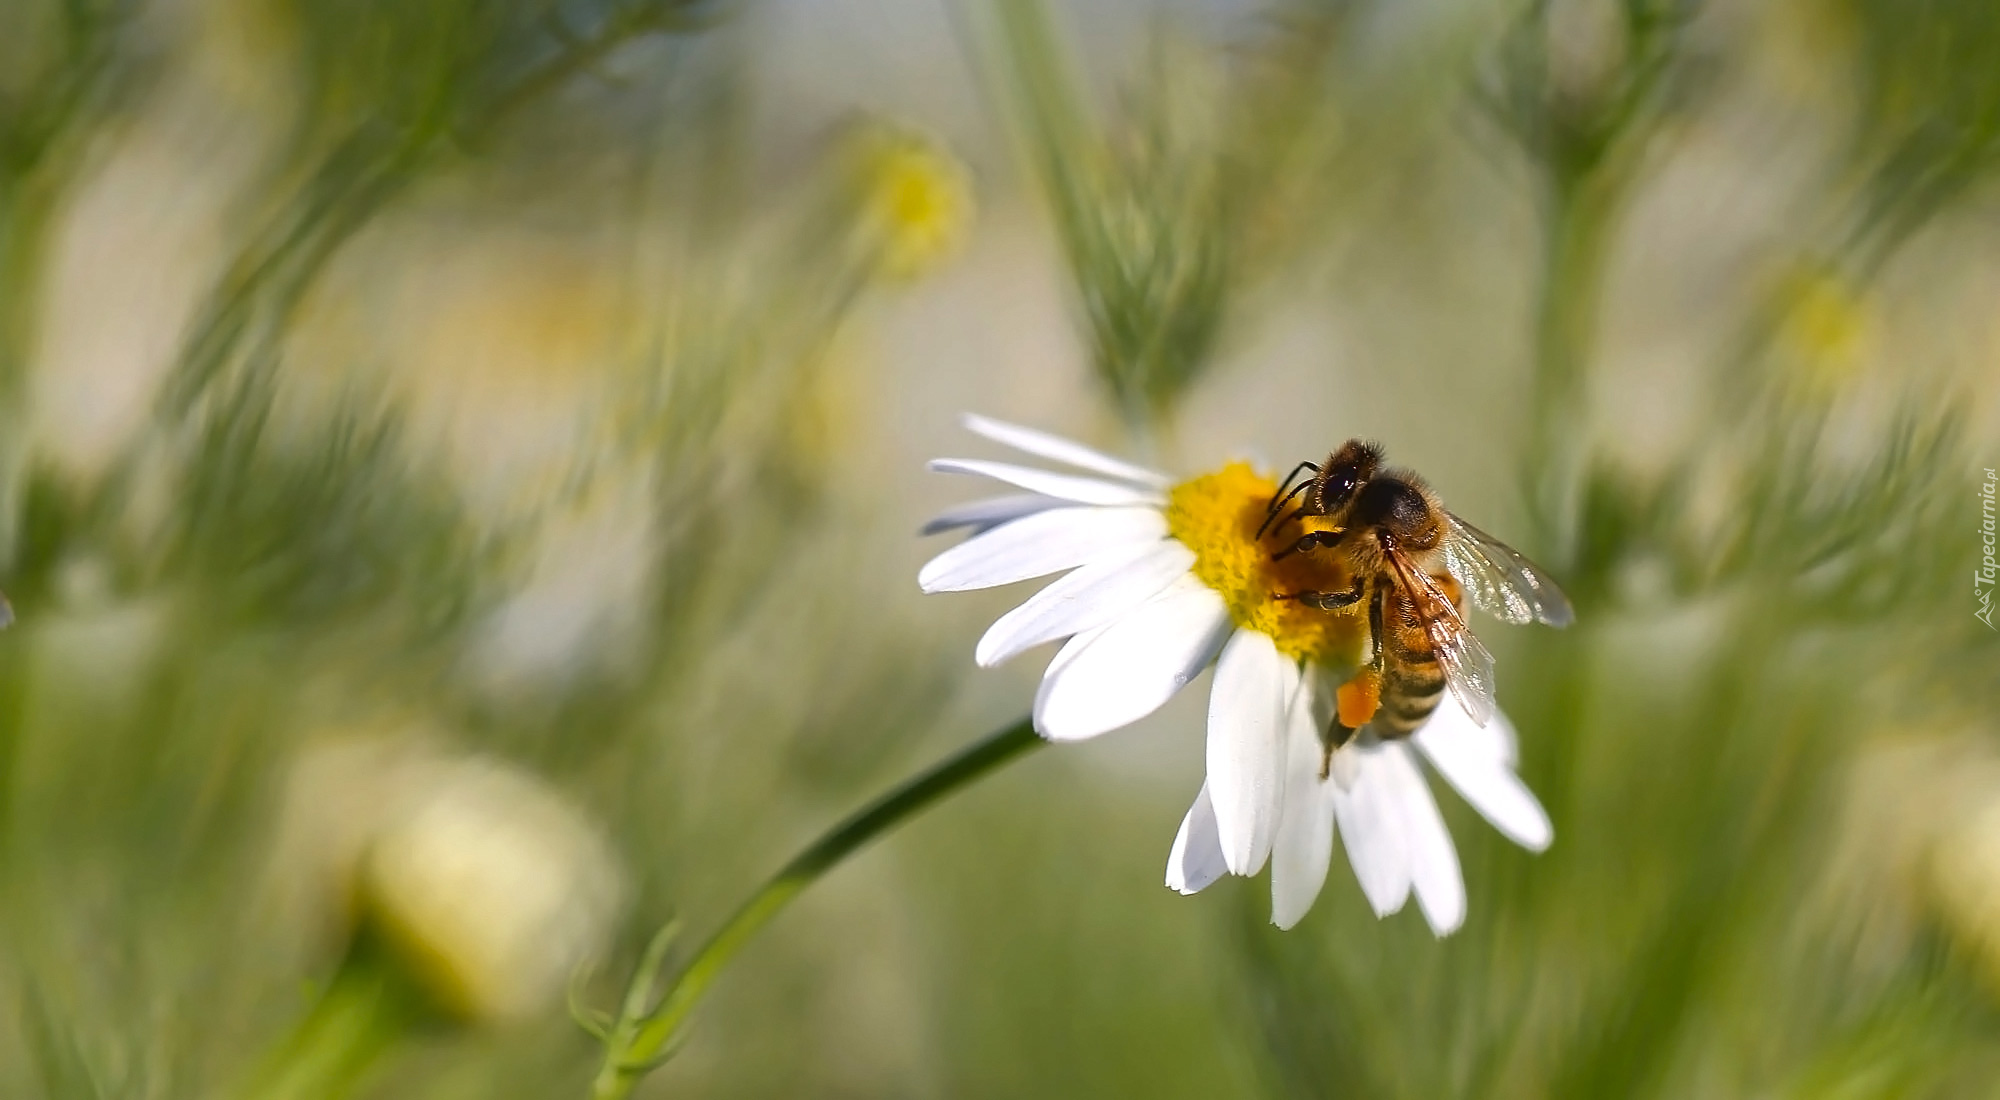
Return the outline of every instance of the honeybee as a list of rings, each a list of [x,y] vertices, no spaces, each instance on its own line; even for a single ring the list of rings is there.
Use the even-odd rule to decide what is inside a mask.
[[[1326,517],[1332,528],[1308,531],[1284,543],[1273,559],[1295,554],[1335,553],[1354,579],[1351,589],[1335,592],[1304,591],[1281,596],[1331,611],[1367,601],[1372,655],[1357,682],[1372,685],[1374,698],[1354,708],[1344,696],[1329,730],[1322,732],[1327,759],[1365,724],[1383,738],[1407,737],[1427,720],[1448,688],[1481,727],[1495,713],[1493,659],[1464,622],[1465,601],[1508,623],[1566,626],[1574,619],[1570,601],[1544,572],[1504,543],[1446,510],[1421,478],[1409,471],[1383,467],[1380,447],[1357,439],[1348,441],[1322,464],[1301,462],[1274,494],[1257,537],[1283,537],[1287,527],[1305,517]],[[1307,470],[1312,476],[1292,485]]]

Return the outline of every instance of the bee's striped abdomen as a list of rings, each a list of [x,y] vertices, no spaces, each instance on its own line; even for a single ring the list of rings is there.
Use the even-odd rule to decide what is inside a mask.
[[[1411,595],[1395,587],[1385,586],[1381,645],[1383,677],[1379,709],[1369,726],[1378,737],[1389,739],[1407,737],[1421,727],[1439,705],[1446,687],[1444,672]],[[1448,575],[1433,577],[1441,590],[1451,597],[1455,605],[1462,605],[1462,593]]]

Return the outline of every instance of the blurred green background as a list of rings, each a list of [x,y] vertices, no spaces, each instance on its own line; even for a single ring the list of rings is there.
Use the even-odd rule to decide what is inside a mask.
[[[704,934],[785,857],[868,797],[1027,709],[1041,661],[975,671],[973,641],[1022,591],[921,598],[922,521],[976,491],[921,464],[977,446],[956,425],[969,409],[1059,432],[1190,475],[1242,454],[1279,469],[1365,434],[1564,581],[1580,613],[1566,633],[1481,627],[1557,842],[1531,857],[1444,797],[1471,897],[1465,929],[1437,942],[1414,911],[1377,922],[1343,868],[1300,928],[1271,929],[1265,881],[1230,879],[1191,899],[1160,886],[1167,848],[1201,771],[1201,686],[1135,728],[1035,755],[925,815],[813,887],[724,977],[644,1096],[1968,1097],[2000,1082],[2000,635],[1976,617],[1990,469],[2000,462],[2000,9],[1989,0],[1448,0],[1052,5],[996,0],[0,0],[0,578],[19,619],[0,639],[0,1095],[30,1097],[586,1097],[599,1050],[562,1010],[574,963],[580,1002],[607,1008],[662,921]],[[407,1011],[326,1015],[364,973]],[[329,1066],[327,1019],[360,1021],[367,1058]]]

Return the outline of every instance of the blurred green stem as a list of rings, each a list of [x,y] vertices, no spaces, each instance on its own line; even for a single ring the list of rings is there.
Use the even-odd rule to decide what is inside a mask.
[[[54,195],[38,178],[17,176],[0,169],[0,402],[10,418],[17,410],[33,346],[33,325],[39,303],[39,281]]]
[[[1174,123],[1165,109],[1137,112],[1113,126],[1101,126],[1092,113],[1089,91],[1073,63],[1073,52],[1045,0],[996,0],[992,5],[997,71],[1012,106],[1018,141],[1042,186],[1086,321],[1094,369],[1129,437],[1145,460],[1155,461],[1172,446],[1172,414],[1181,395],[1210,364],[1228,301],[1228,205],[1212,191],[1211,163],[1171,158]]]
[[[628,1096],[641,1078],[662,1061],[685,1021],[710,984],[750,939],[800,892],[867,843],[942,798],[1042,744],[1030,719],[1023,717],[914,778],[832,829],[773,875],[715,932],[680,972],[656,1007],[649,1009],[655,974],[672,935],[671,926],[656,937],[628,987],[619,1021],[602,1035],[606,1051],[591,1092],[592,1100],[619,1100]]]
[[[514,80],[475,110],[443,101],[429,105],[418,121],[398,127],[375,118],[362,122],[323,154],[273,220],[250,238],[230,264],[174,365],[155,413],[165,427],[179,425],[235,358],[259,339],[274,340],[333,257],[395,199],[450,155],[484,142],[524,108],[548,96],[631,41],[650,34],[675,30],[683,23],[681,0],[653,0],[624,7],[588,38],[568,40],[556,54]]]
[[[238,1094],[241,1100],[329,1100],[352,1093],[370,1070],[425,1014],[423,995],[409,986],[396,965],[383,958],[372,937],[364,933],[357,941],[311,1011],[277,1047],[252,1083]]]
[[[33,327],[38,312],[47,245],[59,205],[81,161],[82,135],[103,116],[106,87],[120,59],[116,44],[139,4],[62,4],[52,57],[43,71],[0,94],[0,395],[8,420],[0,425],[10,443],[20,430],[16,418],[34,342]],[[9,64],[33,66],[33,46],[27,55],[9,54]]]
[[[1590,359],[1597,326],[1610,224],[1620,190],[1615,181],[1595,172],[1557,180],[1552,187],[1546,221],[1543,265],[1536,308],[1533,419],[1528,468],[1532,479],[1530,500],[1541,549],[1561,569],[1575,554],[1577,498],[1581,482]]]
[[[21,487],[25,478],[27,382],[35,349],[35,329],[42,300],[40,292],[52,223],[58,202],[58,191],[46,173],[18,173],[0,166],[0,563],[13,567],[20,516]]]
[[[1535,324],[1535,373],[1526,488],[1541,554],[1559,570],[1573,564],[1577,553],[1591,361],[1598,326],[1604,271],[1616,218],[1671,110],[1664,92],[1683,68],[1684,29],[1703,7],[1698,0],[1627,0],[1615,5],[1623,34],[1622,64],[1615,74],[1574,83],[1582,74],[1565,67],[1551,3],[1537,0],[1527,6],[1506,53],[1511,72],[1498,102],[1541,172],[1545,240]]]

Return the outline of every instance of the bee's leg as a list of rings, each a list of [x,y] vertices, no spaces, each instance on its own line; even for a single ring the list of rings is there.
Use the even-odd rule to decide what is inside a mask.
[[[1349,742],[1358,730],[1345,725],[1336,714],[1329,724],[1328,728],[1320,733],[1323,752],[1318,778],[1323,781],[1329,778],[1331,770],[1331,762],[1336,751]]]
[[[1281,560],[1295,553],[1307,552],[1326,547],[1337,545],[1345,535],[1344,531],[1316,531],[1305,534],[1290,546],[1271,556],[1273,561]]]
[[[1383,670],[1385,641],[1383,619],[1384,613],[1383,602],[1384,590],[1382,586],[1377,586],[1370,601],[1369,614],[1371,656],[1368,666],[1379,675]]]
[[[1323,781],[1330,777],[1333,755],[1354,737],[1360,728],[1344,724],[1340,716],[1340,708],[1336,706],[1335,711],[1326,729],[1320,733],[1323,750],[1319,778]],[[1369,610],[1371,656],[1365,667],[1379,677],[1383,668],[1382,618],[1383,588],[1377,585],[1370,595]],[[1359,601],[1365,587],[1364,581],[1358,577],[1351,592],[1334,594],[1331,598],[1345,600],[1337,606],[1347,606]],[[1325,594],[1313,593],[1323,598],[1319,605],[1324,607]]]
[[[1347,607],[1359,602],[1365,594],[1365,585],[1362,579],[1357,578],[1352,588],[1346,591],[1330,593],[1310,590],[1292,594],[1278,595],[1274,599],[1285,600],[1294,599],[1323,610],[1331,611]]]
[[[1323,753],[1320,779],[1328,778],[1334,753],[1345,745],[1362,729],[1371,725],[1374,717],[1380,711],[1383,682],[1378,651],[1370,662],[1336,690],[1334,707],[1328,726],[1321,734]],[[1380,601],[1371,599],[1371,607]]]
[[[1266,530],[1282,530],[1305,514],[1307,508],[1302,504],[1278,520],[1276,512],[1271,513],[1260,527],[1256,537],[1260,541],[1264,536]],[[1307,488],[1310,482],[1299,486],[1300,490]]]

